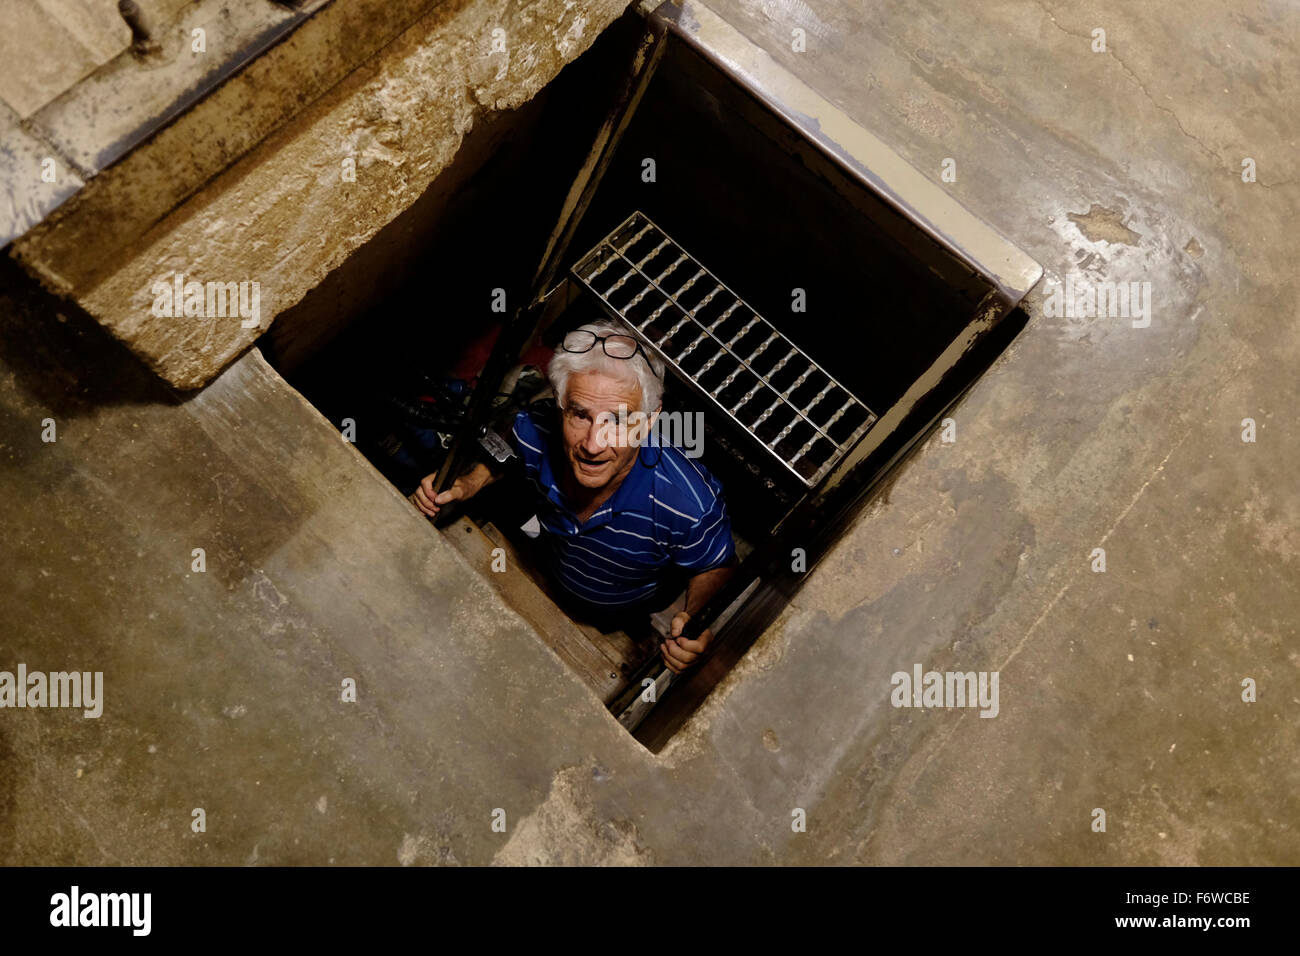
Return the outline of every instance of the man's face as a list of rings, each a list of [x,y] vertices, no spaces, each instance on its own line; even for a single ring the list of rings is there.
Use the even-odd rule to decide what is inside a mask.
[[[623,479],[634,464],[639,445],[633,441],[617,444],[626,430],[618,428],[619,421],[638,409],[641,398],[639,386],[632,382],[598,373],[577,373],[569,378],[565,405],[561,410],[566,455],[576,482],[587,490],[598,491]]]

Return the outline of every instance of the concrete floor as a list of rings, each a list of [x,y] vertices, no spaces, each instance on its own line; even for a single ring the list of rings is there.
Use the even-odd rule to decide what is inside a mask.
[[[956,443],[932,439],[904,467],[700,712],[657,758],[634,742],[477,574],[253,351],[188,402],[175,399],[85,318],[57,308],[6,263],[0,300],[1,668],[104,670],[107,702],[98,721],[65,711],[0,711],[0,861],[8,863],[483,863],[487,862],[1205,864],[1300,864],[1299,734],[1300,464],[1296,240],[1300,12],[1283,4],[1144,3],[849,4],[710,0],[713,7],[937,181],[945,156],[958,163],[952,194],[1043,262],[1049,282],[1076,276],[1152,282],[1153,322],[1049,317],[1031,293],[1029,327],[955,411]],[[1000,672],[1000,715],[890,707],[891,673],[923,667]],[[808,52],[790,51],[791,25],[807,30]],[[59,421],[59,441],[40,442],[42,418]],[[358,703],[338,700],[345,677],[357,679]],[[194,547],[207,549],[207,573],[190,572]],[[1105,28],[1109,52],[1091,52],[1093,27]],[[807,833],[791,832],[792,809],[807,811]],[[1258,422],[1257,442],[1240,441],[1244,417]],[[1242,158],[1256,160],[1258,182],[1241,181]],[[1106,573],[1089,570],[1094,547],[1106,549]],[[1241,701],[1244,677],[1258,682],[1258,702]],[[206,809],[207,832],[191,832],[193,808]],[[1094,807],[1107,810],[1106,833],[1091,831]],[[494,808],[505,809],[507,832],[493,832]]]

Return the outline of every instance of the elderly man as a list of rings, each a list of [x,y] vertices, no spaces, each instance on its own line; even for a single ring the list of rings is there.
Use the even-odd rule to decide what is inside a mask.
[[[721,484],[700,464],[673,447],[642,441],[646,429],[636,426],[662,410],[663,369],[621,325],[602,320],[569,332],[547,368],[558,410],[547,413],[534,406],[517,413],[512,440],[524,466],[546,548],[548,571],[574,611],[592,621],[612,624],[660,609],[686,587],[685,608],[672,619],[671,634],[659,647],[667,667],[678,673],[690,667],[707,648],[713,636],[707,629],[695,641],[680,637],[685,624],[734,573],[735,549]],[[441,494],[435,494],[434,475],[427,476],[410,499],[425,515],[436,516],[443,504],[470,498],[500,475],[479,463]]]

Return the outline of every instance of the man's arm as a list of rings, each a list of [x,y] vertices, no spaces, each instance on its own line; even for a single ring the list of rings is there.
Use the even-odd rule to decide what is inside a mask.
[[[688,582],[685,610],[674,617],[671,626],[671,637],[660,646],[665,665],[675,672],[680,673],[692,666],[709,645],[713,637],[711,630],[705,629],[696,640],[689,640],[679,637],[690,617],[701,609],[726,583],[737,570],[734,557],[731,563],[725,566],[708,570],[694,576]]]
[[[507,437],[498,436],[490,430],[487,434],[497,439],[497,445],[505,444],[507,449],[505,454],[498,456],[496,448],[487,448],[492,454],[487,463],[480,461],[472,466],[453,482],[451,486],[440,494],[436,494],[435,482],[437,474],[431,474],[422,479],[419,486],[409,499],[423,514],[432,518],[437,516],[442,506],[457,500],[468,500],[488,485],[505,476],[512,467],[506,462],[527,459],[524,448],[519,443],[524,441],[519,435],[518,428],[531,417],[526,407],[518,411]]]
[[[454,500],[467,500],[501,477],[505,470],[493,472],[488,466],[480,462],[456,479],[451,487],[440,493],[436,493],[435,485],[436,473],[430,474],[423,478],[419,486],[409,499],[422,513],[431,518],[436,517],[443,506]]]
[[[726,583],[736,571],[736,563],[703,572],[691,578],[688,583],[685,613],[692,615],[699,611]]]

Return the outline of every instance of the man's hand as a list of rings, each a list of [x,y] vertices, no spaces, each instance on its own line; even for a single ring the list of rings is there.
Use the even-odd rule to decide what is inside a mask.
[[[437,517],[441,507],[453,501],[468,499],[478,492],[485,482],[480,480],[477,466],[474,470],[456,479],[451,487],[440,493],[435,493],[435,484],[436,474],[431,474],[423,478],[419,486],[409,499],[422,513],[431,518]]]
[[[696,640],[690,640],[680,637],[691,614],[684,611],[677,614],[671,622],[671,637],[661,644],[661,652],[665,665],[675,673],[681,674],[695,664],[710,644],[713,636],[710,630],[703,631]]]

